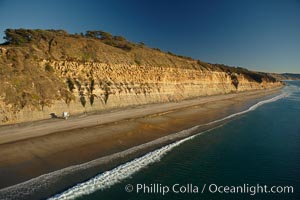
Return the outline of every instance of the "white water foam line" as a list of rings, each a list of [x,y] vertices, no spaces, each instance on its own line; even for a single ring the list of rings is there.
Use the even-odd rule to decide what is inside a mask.
[[[213,130],[211,129],[195,135],[194,135],[173,143],[160,148],[154,151],[148,153],[141,157],[135,159],[119,166],[111,170],[98,175],[85,182],[77,184],[77,185],[67,190],[48,199],[49,200],[68,200],[73,199],[96,192],[97,191],[106,189],[123,180],[129,177],[140,170],[144,168],[150,164],[160,161],[163,156],[177,146],[188,140],[192,139],[197,136],[204,133]],[[226,120],[227,120],[236,116],[241,115],[254,110],[260,106],[264,104],[274,102],[289,95],[287,93],[283,93],[279,95],[267,100],[261,101],[252,106],[248,109],[244,111],[233,114],[226,117],[206,124],[209,125]],[[187,130],[195,130],[199,127],[204,125],[199,125]]]
[[[112,170],[100,174],[86,182],[77,185],[69,189],[61,194],[56,195],[48,200],[74,199],[81,196],[90,194],[96,192],[94,191],[102,190],[106,189],[119,182],[129,177],[133,174],[152,163],[159,161],[164,155],[175,147],[186,141],[191,139],[196,136],[191,136],[174,143],[165,146],[149,153],[141,157],[137,158],[132,161],[126,163],[117,167]]]
[[[216,120],[208,123],[204,125],[211,125],[215,123],[224,121],[240,115],[242,115],[246,113],[254,110],[260,106],[264,104],[274,102],[278,100],[289,96],[291,94],[287,93],[283,93],[270,99],[264,100],[257,103],[252,106],[246,110],[230,115],[221,119]]]

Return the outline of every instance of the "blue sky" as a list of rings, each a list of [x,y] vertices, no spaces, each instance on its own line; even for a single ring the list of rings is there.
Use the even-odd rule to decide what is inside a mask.
[[[0,0],[0,37],[3,38],[3,33],[6,28],[63,29],[71,33],[79,33],[88,30],[103,30],[116,35],[121,35],[134,42],[144,41],[148,46],[153,47],[213,63],[221,63],[234,66],[239,66],[254,70],[276,72],[287,72],[300,73],[300,0],[184,0],[180,1],[170,0],[73,0]]]

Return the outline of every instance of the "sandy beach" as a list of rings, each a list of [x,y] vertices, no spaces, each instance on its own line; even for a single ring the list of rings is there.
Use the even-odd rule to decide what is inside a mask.
[[[215,120],[246,109],[250,106],[262,100],[280,93],[280,88],[266,90],[254,91],[236,94],[230,94],[204,97],[178,102],[159,104],[146,105],[87,115],[72,117],[68,120],[57,119],[53,119],[21,124],[9,125],[0,127],[0,189],[8,187],[63,168],[84,163],[121,152],[132,148],[141,145],[195,126],[208,123]],[[119,164],[156,148],[184,137],[180,136],[154,145],[150,145],[129,156],[107,162],[102,166],[89,171],[85,176],[84,180],[88,177],[109,169]],[[219,124],[215,124],[212,126],[204,126],[196,131],[203,131]],[[71,185],[71,181],[61,186]],[[53,194],[54,191],[49,190],[49,194]],[[81,180],[74,178],[73,182]]]

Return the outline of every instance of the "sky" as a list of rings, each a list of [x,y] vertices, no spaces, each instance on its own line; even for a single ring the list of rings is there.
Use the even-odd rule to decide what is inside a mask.
[[[168,0],[0,0],[0,43],[4,42],[3,38],[5,29],[10,28],[51,29],[63,29],[71,33],[79,33],[88,30],[103,30],[114,35],[121,35],[133,42],[144,42],[147,46],[152,47],[212,63],[220,63],[228,65],[244,67],[253,70],[269,72],[280,72],[300,73],[300,0]]]

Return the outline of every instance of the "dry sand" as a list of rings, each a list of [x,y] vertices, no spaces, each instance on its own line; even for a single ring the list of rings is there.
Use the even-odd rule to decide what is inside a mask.
[[[16,184],[44,174],[70,166],[79,164],[129,149],[136,146],[197,125],[206,123],[243,110],[269,95],[272,95],[279,92],[279,88],[276,89],[247,92],[243,93],[212,96],[178,102],[159,104],[146,105],[133,108],[122,109],[104,113],[82,116],[72,117],[68,120],[54,119],[47,120],[29,123],[4,126],[0,127],[0,188],[2,188]]]

